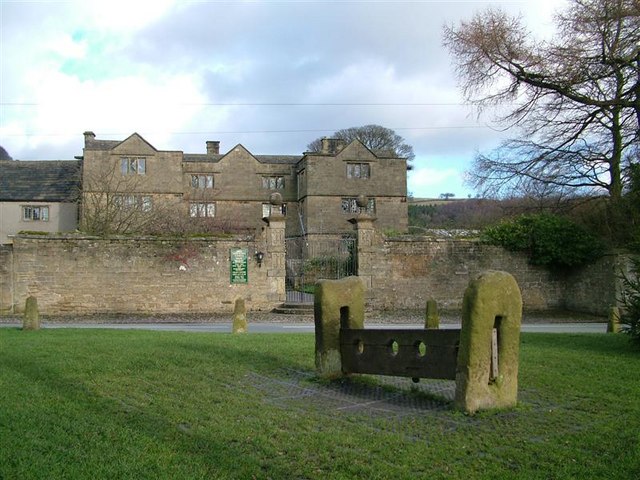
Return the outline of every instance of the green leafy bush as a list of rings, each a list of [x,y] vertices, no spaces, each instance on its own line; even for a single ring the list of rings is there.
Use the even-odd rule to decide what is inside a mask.
[[[601,256],[605,250],[603,242],[580,226],[565,218],[549,214],[531,214],[520,216],[484,230],[481,238],[486,242],[495,245],[499,245],[511,251],[522,251],[528,254],[530,263],[536,265],[544,265],[557,268],[567,268],[581,266]]]
[[[640,257],[635,257],[631,259],[630,275],[623,274],[621,278],[622,282],[622,291],[621,300],[623,308],[620,321],[624,325],[623,331],[631,336],[632,340],[640,345]]]

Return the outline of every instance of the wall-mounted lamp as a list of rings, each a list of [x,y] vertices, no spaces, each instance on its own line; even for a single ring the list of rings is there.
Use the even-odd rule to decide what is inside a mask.
[[[255,253],[255,257],[259,267],[261,267],[263,259],[264,259],[264,253],[260,251],[258,251]]]

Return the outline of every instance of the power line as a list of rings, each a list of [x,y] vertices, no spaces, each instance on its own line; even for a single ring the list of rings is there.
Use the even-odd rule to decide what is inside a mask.
[[[248,106],[255,107],[308,106],[322,106],[333,107],[348,106],[352,107],[361,106],[367,107],[372,106],[380,106],[384,107],[397,106],[403,107],[412,106],[473,106],[474,104],[470,102],[368,102],[211,102],[193,103],[185,102],[183,103],[163,103],[164,106],[172,105],[177,106],[210,106],[233,107],[244,107]],[[69,105],[64,103],[48,102],[0,102],[0,106],[46,106]],[[131,102],[126,102],[129,107]],[[109,103],[110,107],[114,103]]]
[[[187,135],[228,135],[232,134],[239,135],[243,134],[302,133],[327,132],[333,132],[339,130],[334,128],[330,129],[322,128],[316,129],[295,129],[273,130],[248,130],[226,131],[193,131],[187,132],[145,131],[145,135],[154,134]],[[483,129],[492,127],[481,125],[460,125],[456,126],[436,126],[414,127],[396,127],[390,129],[396,131],[419,130],[447,130],[470,129]],[[78,136],[78,132],[68,133],[41,133],[25,132],[23,133],[11,133],[3,134],[4,137],[53,137]],[[99,134],[102,136],[123,136],[130,135],[131,131],[127,132],[103,132]]]

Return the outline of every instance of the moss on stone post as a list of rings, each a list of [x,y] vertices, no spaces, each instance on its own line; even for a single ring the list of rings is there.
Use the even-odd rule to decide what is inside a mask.
[[[243,298],[238,298],[235,302],[233,317],[233,324],[232,329],[233,333],[246,333],[248,329],[248,324],[247,319],[245,302]]]
[[[425,329],[439,329],[440,321],[437,306],[437,302],[433,299],[429,299],[426,304],[425,325]]]
[[[607,333],[620,333],[620,311],[619,307],[614,306],[609,310],[607,329]]]
[[[354,225],[356,232],[356,266],[357,276],[361,279],[364,284],[365,288],[371,289],[374,267],[376,261],[377,243],[378,240],[374,226],[376,218],[366,213],[366,211],[358,213],[356,217],[347,220]],[[364,205],[366,206],[368,202],[365,196]],[[362,197],[359,202],[362,203]]]
[[[263,219],[268,225],[265,263],[267,268],[267,281],[269,285],[269,299],[279,303],[286,301],[286,270],[285,237],[285,218],[282,214],[282,195],[277,192],[273,192],[269,197],[271,207],[270,214],[268,218]]]
[[[494,271],[486,271],[470,282],[464,294],[462,325],[457,363],[455,403],[456,407],[469,413],[482,409],[511,407],[517,404],[519,347],[519,341],[522,312],[522,302],[520,290],[514,278],[508,272]],[[492,336],[494,327],[497,331],[497,374],[494,378],[492,364]]]
[[[24,313],[23,318],[23,330],[36,330],[40,329],[40,323],[38,306],[37,302],[37,298],[33,296],[29,296],[26,300]]]
[[[315,363],[317,372],[321,377],[332,378],[342,375],[342,365],[340,353],[340,327],[355,329],[360,329],[364,327],[364,285],[360,278],[353,276],[338,280],[321,280],[316,284],[314,300],[315,344]]]

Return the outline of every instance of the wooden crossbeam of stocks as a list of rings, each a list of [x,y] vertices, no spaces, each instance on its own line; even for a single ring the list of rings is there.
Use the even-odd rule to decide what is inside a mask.
[[[364,287],[359,277],[351,277],[341,280],[320,280],[316,286],[314,313],[316,332],[316,367],[319,374],[326,378],[335,378],[347,374],[358,373],[400,376],[414,378],[456,379],[455,407],[470,413],[481,409],[511,407],[517,403],[520,323],[522,316],[522,300],[520,290],[513,276],[506,272],[496,271],[485,271],[470,281],[463,298],[462,325],[461,330],[415,329],[390,329],[372,330],[364,329]]]
[[[367,329],[340,329],[340,349],[343,372],[347,374],[354,373],[388,375],[416,378],[450,379],[455,381],[460,330],[390,329],[371,330]]]

